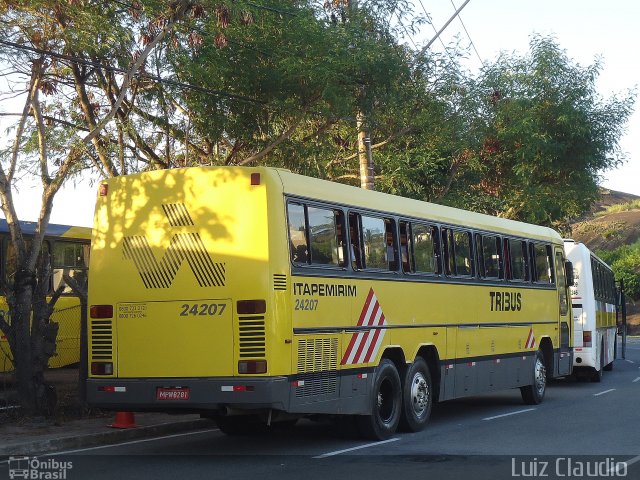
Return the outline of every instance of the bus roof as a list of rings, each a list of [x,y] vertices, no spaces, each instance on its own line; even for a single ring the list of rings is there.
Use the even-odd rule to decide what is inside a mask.
[[[376,210],[390,213],[405,217],[431,220],[437,222],[470,227],[476,229],[517,236],[522,236],[540,240],[561,242],[562,238],[556,231],[550,228],[473,212],[374,191],[370,191],[351,186],[296,174],[286,170],[265,168],[265,170],[278,174],[282,182],[284,193],[311,199],[324,200],[365,209]]]
[[[583,243],[576,241],[572,239],[564,239],[565,246],[565,250],[568,256],[570,252],[573,255],[581,255],[584,262],[588,260],[592,257],[599,261],[603,266],[609,270],[612,270],[611,266],[610,266]]]
[[[50,237],[55,237],[91,240],[91,228],[56,224],[49,224],[46,229],[45,236]],[[26,235],[34,235],[37,224],[36,222],[20,221],[21,231]],[[7,220],[0,217],[0,233],[7,233],[9,232]]]

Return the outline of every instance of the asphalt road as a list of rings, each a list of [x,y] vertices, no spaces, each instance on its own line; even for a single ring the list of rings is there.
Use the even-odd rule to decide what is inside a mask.
[[[430,479],[577,478],[625,478],[640,479],[640,339],[630,339],[626,360],[616,359],[613,372],[606,372],[601,383],[558,380],[549,385],[544,402],[537,406],[527,406],[522,403],[519,391],[513,390],[444,403],[434,407],[431,420],[425,431],[414,434],[398,434],[386,442],[372,443],[360,440],[344,425],[304,420],[292,428],[253,436],[227,437],[216,429],[134,441],[116,445],[61,453],[40,457],[40,461],[72,462],[72,468],[66,471],[66,479],[201,479],[234,478],[253,479],[378,478],[399,479],[401,474]],[[7,464],[0,466],[0,479],[8,477]]]

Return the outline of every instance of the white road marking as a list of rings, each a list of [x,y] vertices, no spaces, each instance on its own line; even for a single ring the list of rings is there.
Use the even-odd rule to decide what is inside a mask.
[[[527,412],[535,410],[535,408],[528,408],[530,409],[526,409],[513,412],[499,415],[490,417],[484,418],[481,420],[487,421],[495,419],[509,416]]]
[[[640,377],[635,378],[632,382],[632,383],[636,383],[636,382],[640,381]]]
[[[633,364],[635,364],[635,362],[631,360],[627,359],[624,360],[627,362]]]
[[[15,409],[17,409],[21,407],[19,406],[6,406],[4,407],[0,407],[0,411]]]
[[[218,427],[213,429],[209,429],[183,433],[162,436],[158,437],[136,440],[124,442],[79,449],[55,452],[47,453],[38,455],[38,457],[43,457],[57,455],[64,455],[68,454],[95,450],[109,448],[155,441],[186,436],[219,431]],[[9,460],[0,461],[0,464],[7,463]]]
[[[595,396],[599,396],[616,390],[615,387],[614,389],[609,389],[592,395]]]
[[[344,453],[362,449],[384,444],[401,440],[397,437],[390,439],[386,440],[368,444],[358,446],[346,449],[330,452],[313,457],[315,459],[320,459],[341,454]]]

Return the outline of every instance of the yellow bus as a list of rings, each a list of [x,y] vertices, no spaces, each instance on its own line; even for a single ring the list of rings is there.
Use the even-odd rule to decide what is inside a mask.
[[[63,281],[64,272],[86,286],[89,259],[91,228],[64,225],[50,224],[46,231],[42,249],[50,256],[52,275],[50,290],[52,294]],[[78,363],[80,355],[80,329],[81,309],[78,297],[66,286],[56,304],[50,319],[59,324],[55,354],[49,359],[49,368],[57,368]],[[12,268],[12,260],[15,255],[6,220],[0,218],[0,249],[1,255],[0,274],[6,283],[11,284],[15,273]],[[7,372],[13,370],[13,363],[8,341],[5,335],[0,335],[0,372]],[[20,224],[27,243],[34,234],[36,226],[34,222],[21,221]],[[7,313],[8,307],[5,296],[0,296],[0,309]]]
[[[271,168],[205,167],[148,172],[106,180],[99,186],[93,234],[89,288],[90,319],[88,401],[98,407],[129,410],[196,411],[216,418],[222,431],[232,433],[305,415],[351,415],[364,436],[383,440],[399,428],[417,432],[427,423],[433,402],[518,387],[526,403],[539,403],[544,397],[547,378],[570,374],[572,362],[572,325],[568,289],[572,268],[565,261],[562,237],[551,229],[333,183]]]

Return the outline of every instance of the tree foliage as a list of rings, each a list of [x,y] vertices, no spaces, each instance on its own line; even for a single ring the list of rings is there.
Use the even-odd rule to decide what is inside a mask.
[[[635,301],[640,300],[640,241],[630,245],[624,245],[611,251],[603,250],[597,252],[598,256],[611,266],[614,272],[616,280],[623,280],[627,297]]]

